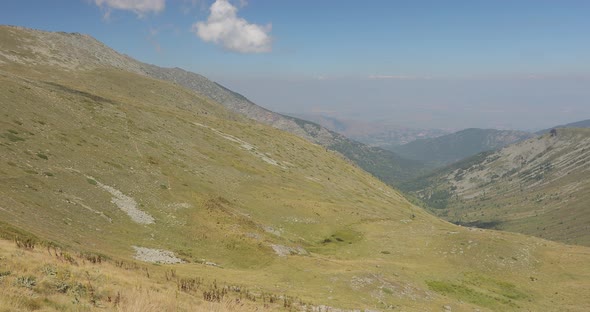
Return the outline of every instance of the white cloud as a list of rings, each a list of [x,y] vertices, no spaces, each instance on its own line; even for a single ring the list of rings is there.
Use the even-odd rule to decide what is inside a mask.
[[[94,0],[94,3],[98,6],[106,9],[105,18],[109,18],[111,9],[121,10],[125,10],[132,11],[141,17],[150,12],[157,13],[163,11],[165,7],[166,0]]]
[[[206,22],[198,22],[192,25],[192,31],[198,35],[203,41],[219,44],[229,50],[242,53],[262,53],[271,51],[272,40],[269,34],[272,28],[271,24],[263,26],[252,24],[244,19],[237,16],[238,9],[226,0],[217,0],[210,6],[210,14]]]

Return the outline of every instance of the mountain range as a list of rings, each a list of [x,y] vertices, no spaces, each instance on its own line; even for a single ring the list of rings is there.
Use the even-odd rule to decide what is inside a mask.
[[[281,116],[249,104],[246,99],[200,76],[177,69],[164,69],[145,64],[111,50],[88,35],[39,31],[20,27],[0,26],[0,229],[0,310],[94,311],[103,310],[135,311],[256,310],[366,311],[370,310],[437,311],[585,311],[590,305],[590,249],[519,234],[459,226],[440,219],[408,201],[400,192],[379,180],[321,142],[357,151],[356,145],[314,124]],[[279,130],[277,124],[293,131]]]

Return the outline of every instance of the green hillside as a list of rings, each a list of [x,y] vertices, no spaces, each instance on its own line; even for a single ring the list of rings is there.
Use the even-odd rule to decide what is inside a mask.
[[[335,153],[292,134],[247,119],[204,96],[181,86],[146,76],[125,55],[104,53],[96,41],[81,34],[52,33],[12,27],[0,27],[0,230],[0,237],[18,242],[20,249],[3,240],[0,245],[0,308],[4,310],[87,311],[114,309],[118,291],[123,289],[120,311],[132,300],[149,303],[157,300],[163,309],[185,311],[197,309],[214,294],[229,291],[228,297],[249,302],[248,306],[233,306],[237,310],[251,308],[250,303],[273,310],[319,310],[334,307],[339,309],[425,311],[506,311],[535,310],[585,311],[590,305],[589,247],[569,246],[519,234],[466,228],[450,224],[409,203],[399,193]],[[99,257],[108,264],[89,265]],[[28,251],[30,240],[38,247]]]
[[[590,245],[590,216],[589,212],[590,192],[590,129],[563,128],[545,135],[506,147],[500,151],[483,153],[450,166],[425,177],[404,185],[403,188],[420,198],[438,215],[452,222],[518,232],[573,244]]]
[[[532,134],[520,131],[470,128],[454,133],[434,138],[421,139],[402,145],[392,147],[391,149],[403,157],[425,163],[431,167],[441,167],[449,164],[485,151],[497,149],[509,144],[523,140],[532,137]]]

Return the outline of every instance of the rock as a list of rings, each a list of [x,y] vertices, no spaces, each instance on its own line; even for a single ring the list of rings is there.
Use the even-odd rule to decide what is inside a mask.
[[[308,255],[307,251],[301,247],[291,247],[275,244],[271,244],[270,247],[274,250],[277,255],[282,257],[290,255]]]
[[[135,249],[136,253],[134,258],[141,261],[154,263],[171,264],[182,263],[185,262],[181,259],[176,257],[173,252],[165,250],[145,248],[146,247],[131,246]]]

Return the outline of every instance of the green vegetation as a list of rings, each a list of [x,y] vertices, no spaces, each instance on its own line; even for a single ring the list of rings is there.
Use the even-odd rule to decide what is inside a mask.
[[[48,156],[40,152],[39,152],[35,155],[38,155],[36,156],[42,159],[47,160],[48,160]]]
[[[396,186],[406,181],[408,181],[426,172],[426,167],[419,161],[410,160],[399,156],[393,152],[375,147],[370,147],[358,142],[350,140],[343,140],[330,145],[329,148],[337,151],[352,161],[360,167],[391,186]]]
[[[426,282],[430,289],[439,293],[461,300],[473,303],[479,306],[486,307],[495,310],[504,310],[517,308],[521,308],[520,303],[530,297],[521,291],[513,284],[501,281],[475,274],[467,273],[462,280],[454,281],[435,281],[431,280]]]
[[[475,304],[479,306],[495,309],[499,309],[503,303],[512,307],[518,307],[507,298],[499,298],[477,291],[470,287],[460,284],[438,281],[428,281],[427,284],[432,290],[442,294]]]
[[[25,140],[25,139],[16,135],[16,134],[9,132],[4,134],[3,135],[3,136],[12,142],[26,141]]]
[[[14,284],[15,286],[22,287],[26,288],[31,289],[37,284],[36,279],[34,276],[18,276],[14,282]]]

